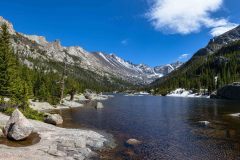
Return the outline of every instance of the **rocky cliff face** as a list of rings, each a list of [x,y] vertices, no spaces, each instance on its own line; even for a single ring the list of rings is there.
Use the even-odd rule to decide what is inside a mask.
[[[47,61],[51,60],[61,62],[66,62],[71,65],[77,65],[80,67],[104,76],[110,77],[114,76],[127,81],[137,84],[143,84],[150,83],[156,79],[165,75],[171,72],[179,67],[182,63],[171,64],[164,66],[160,66],[153,68],[143,64],[138,65],[124,60],[114,54],[107,54],[100,52],[89,52],[78,46],[66,47],[62,46],[59,40],[56,40],[52,42],[48,42],[45,37],[41,36],[33,35],[28,35],[21,33],[16,32],[13,27],[13,25],[2,17],[0,17],[0,25],[4,23],[8,25],[9,30],[13,37],[13,45],[15,50],[19,52],[24,59],[24,63],[31,67],[31,61],[29,61],[30,58],[35,60],[40,59]]]
[[[2,24],[6,24],[8,27],[8,31],[9,29],[10,34],[15,34],[15,29],[14,31],[13,27],[12,23],[11,23],[3,18],[4,17],[0,16],[0,27]]]
[[[155,72],[160,73],[164,75],[166,75],[179,68],[183,63],[181,62],[177,62],[175,63],[169,64],[161,66],[154,67]]]
[[[240,26],[237,27],[219,36],[215,37],[212,39],[210,41],[206,47],[199,50],[194,56],[202,56],[210,54],[212,54],[222,48],[222,47],[227,45],[232,42],[236,41],[240,39]]]

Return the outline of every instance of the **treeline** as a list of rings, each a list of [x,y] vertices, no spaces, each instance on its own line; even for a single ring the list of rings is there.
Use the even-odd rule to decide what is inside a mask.
[[[16,104],[17,104],[22,107],[25,107],[27,104],[27,99],[30,93],[29,92],[29,86],[27,82],[27,77],[23,74],[23,67],[19,62],[17,57],[14,53],[10,43],[10,35],[7,28],[7,24],[6,26],[5,24],[1,26],[0,41],[0,89],[1,103],[3,103],[5,97],[11,98],[11,103]]]
[[[177,88],[183,88],[195,91],[196,92],[204,92],[208,94],[227,84],[237,81],[240,81],[240,41],[237,41],[221,49],[215,53],[210,55],[204,56],[200,56],[194,57],[183,66],[169,75],[153,83],[149,89],[154,89],[155,94],[160,94],[165,95],[171,91]]]
[[[69,94],[74,94],[80,92],[82,92],[86,89],[90,89],[94,90],[98,92],[104,92],[124,89],[125,87],[131,85],[124,81],[113,77],[101,76],[93,72],[83,69],[76,64],[66,64],[63,62],[59,62],[51,60],[33,58],[29,56],[24,55],[19,51],[14,52],[11,43],[12,38],[8,31],[7,27],[5,24],[1,26],[0,39],[0,93],[1,105],[3,108],[7,100],[9,105],[21,108],[28,108],[28,99],[35,99],[41,101],[46,101],[52,104],[56,104],[60,102],[61,92],[63,79],[64,77],[64,95]],[[25,61],[31,63],[31,66],[27,65]],[[66,69],[64,73],[64,69]]]

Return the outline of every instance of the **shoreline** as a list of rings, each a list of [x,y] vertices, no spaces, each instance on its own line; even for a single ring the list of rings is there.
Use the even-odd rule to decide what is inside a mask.
[[[41,160],[45,158],[49,160],[62,159],[75,159],[79,160],[91,158],[100,156],[96,153],[101,151],[115,148],[115,143],[113,138],[108,134],[102,134],[92,130],[88,129],[81,129],[79,128],[75,129],[63,128],[56,126],[51,125],[46,123],[34,120],[30,120],[30,121],[34,127],[34,131],[32,132],[39,134],[40,138],[41,138],[39,142],[35,144],[29,146],[21,147],[10,147],[0,143],[0,157],[9,160],[13,159],[24,160],[28,159]],[[0,112],[0,122],[1,126],[5,125],[9,118],[9,117]]]
[[[209,97],[211,96],[198,93],[195,93],[191,90],[187,90],[183,88],[176,88],[178,89],[171,91],[168,95],[167,93],[166,97],[176,97],[191,98],[211,98]]]

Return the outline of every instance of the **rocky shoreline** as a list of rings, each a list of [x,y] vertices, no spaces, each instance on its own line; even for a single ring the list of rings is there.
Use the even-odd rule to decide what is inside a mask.
[[[226,85],[219,89],[214,93],[211,96],[211,98],[216,99],[221,99],[236,100],[240,100],[240,82],[234,82],[234,83]]]
[[[83,107],[86,106],[84,105],[90,102],[97,102],[106,100],[115,96],[111,95],[107,95],[91,93],[87,93],[87,96],[83,94],[81,94],[75,95],[74,99],[72,100],[70,100],[70,96],[65,97],[62,101],[62,103],[55,106],[48,104],[50,103],[44,102],[40,102],[32,100],[29,100],[30,105],[30,109],[31,108],[40,112],[47,112],[55,110],[66,109]]]
[[[76,129],[71,129],[61,128],[54,125],[49,124],[42,122],[34,120],[29,120],[33,129],[32,132],[38,134],[41,140],[37,143],[29,146],[21,147],[11,147],[0,143],[0,159],[9,160],[26,160],[30,159],[39,160],[45,159],[50,160],[60,159],[65,160],[82,160],[86,159],[99,158],[98,152],[107,149],[111,149],[115,147],[115,143],[112,135],[105,133],[98,133],[94,131],[90,130]],[[103,108],[103,105],[98,101],[105,100],[111,97],[106,95],[98,94],[88,94],[89,98],[86,98],[83,94],[75,96],[75,97],[71,102],[68,97],[64,98],[63,103],[57,106],[53,106],[46,102],[41,102],[30,100],[30,107],[33,109],[45,114],[49,116],[56,116],[52,114],[47,113],[56,110],[66,109],[80,107],[84,107],[86,102],[96,101],[97,103],[97,108]],[[5,127],[10,117],[0,113],[0,123],[1,129]]]
[[[40,138],[41,138],[39,142],[31,146],[21,147],[11,147],[1,144],[0,145],[0,155],[1,159],[8,160],[25,160],[29,159],[40,160],[44,159],[53,160],[57,159],[68,160],[79,160],[90,159],[94,157],[97,158],[98,156],[95,151],[99,151],[105,149],[110,149],[115,146],[114,142],[111,136],[102,135],[96,132],[90,130],[74,129],[68,129],[62,128],[41,122],[33,120],[29,120],[33,126],[33,132],[39,134]],[[0,112],[0,123],[2,127],[5,126],[9,118],[10,117],[5,115]]]

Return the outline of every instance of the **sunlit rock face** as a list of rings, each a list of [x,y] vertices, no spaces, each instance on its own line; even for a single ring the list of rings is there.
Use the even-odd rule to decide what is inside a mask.
[[[4,24],[6,24],[8,28],[9,33],[11,34],[15,34],[15,29],[14,31],[13,27],[12,23],[11,23],[3,18],[4,17],[0,16],[0,26]]]
[[[86,50],[79,46],[74,46],[66,47],[62,46],[60,41],[56,40],[52,42],[47,41],[46,37],[42,36],[34,35],[27,35],[23,33],[19,33],[14,30],[13,25],[2,17],[0,17],[0,25],[6,23],[9,29],[9,31],[13,36],[13,46],[16,51],[21,54],[20,57],[25,57],[32,58],[36,60],[41,59],[45,61],[49,61],[66,62],[71,65],[75,65],[111,79],[113,76],[126,81],[136,84],[148,84],[161,77],[171,72],[183,64],[179,62],[163,66],[151,67],[147,65],[143,64],[134,64],[121,58],[114,54],[108,54],[101,52],[90,52]],[[32,63],[26,59],[22,61],[31,68]]]
[[[199,50],[194,56],[201,56],[205,55],[212,54],[220,49],[224,46],[228,45],[228,44],[233,42],[236,41],[240,40],[240,26],[237,27],[219,36],[212,38],[206,47]]]

